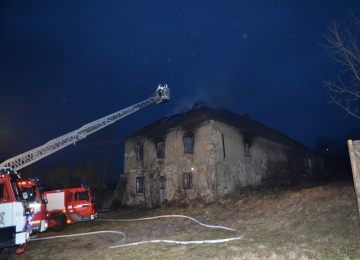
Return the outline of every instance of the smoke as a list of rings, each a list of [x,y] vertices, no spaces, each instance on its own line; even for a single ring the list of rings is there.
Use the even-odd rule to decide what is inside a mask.
[[[195,104],[199,102],[203,103],[206,107],[218,109],[216,108],[224,108],[228,107],[232,102],[230,97],[228,97],[224,91],[220,89],[216,89],[210,88],[212,89],[198,89],[195,95],[186,96],[178,100],[172,97],[172,101],[177,103],[173,107],[169,113],[174,114],[178,114],[193,108]]]

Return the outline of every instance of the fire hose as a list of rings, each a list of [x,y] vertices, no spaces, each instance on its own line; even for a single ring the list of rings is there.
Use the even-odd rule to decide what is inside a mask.
[[[227,238],[222,239],[204,240],[180,241],[176,240],[168,240],[164,239],[141,241],[132,243],[109,246],[109,248],[115,248],[122,247],[139,245],[149,243],[168,243],[188,245],[191,244],[207,244],[222,243],[237,240],[241,240],[244,236],[243,232],[237,229],[223,226],[210,225],[202,223],[194,218],[188,216],[182,215],[164,215],[160,216],[150,217],[145,218],[133,219],[96,219],[96,221],[119,222],[140,221],[157,219],[162,218],[185,218],[193,221],[198,224],[207,228],[221,229],[238,233],[238,236]],[[96,234],[105,233],[110,233],[122,235],[122,239],[118,242],[122,242],[126,240],[126,234],[119,231],[106,230],[104,231],[98,231],[82,233],[68,235],[56,236],[41,238],[32,238],[31,240],[33,241],[50,239],[71,237]]]

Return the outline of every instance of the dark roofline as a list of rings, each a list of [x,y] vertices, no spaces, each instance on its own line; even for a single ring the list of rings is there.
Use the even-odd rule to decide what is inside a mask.
[[[195,106],[194,108],[184,112],[167,117],[162,118],[149,125],[142,128],[136,131],[124,138],[124,141],[144,135],[150,137],[163,135],[170,129],[181,127],[193,126],[200,123],[213,120],[232,126],[240,130],[243,135],[256,136],[262,137],[274,141],[285,144],[291,147],[298,147],[314,153],[312,150],[290,138],[278,131],[250,118],[249,114],[240,115],[226,109],[214,109],[203,106]]]

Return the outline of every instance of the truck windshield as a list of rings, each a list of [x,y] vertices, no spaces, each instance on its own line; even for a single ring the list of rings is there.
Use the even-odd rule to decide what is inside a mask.
[[[36,200],[36,187],[34,186],[25,186],[27,187],[22,186],[22,192],[26,192],[28,195],[28,199],[27,197],[26,201],[31,202],[35,202]]]
[[[18,201],[23,200],[22,193],[21,194],[21,189],[18,184],[15,180],[10,180],[11,185],[13,192],[15,200],[16,200]]]

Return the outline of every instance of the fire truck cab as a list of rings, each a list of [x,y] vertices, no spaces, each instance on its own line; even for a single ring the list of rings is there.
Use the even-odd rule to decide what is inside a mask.
[[[83,187],[78,188],[71,188],[59,190],[46,191],[44,194],[47,201],[47,213],[48,219],[49,229],[55,231],[63,231],[67,224],[73,224],[77,222],[93,220],[97,217],[95,202],[91,193],[90,189]]]
[[[8,168],[2,168],[0,171],[0,248],[5,248],[15,246],[20,246],[17,253],[21,253],[25,248],[30,239],[31,231],[29,227],[28,221],[32,214],[26,210],[28,208],[26,204],[27,195],[26,192],[22,193],[18,183],[20,177],[15,171]]]
[[[32,210],[32,215],[29,220],[29,224],[32,230],[37,233],[39,232],[43,232],[47,230],[48,224],[46,212],[46,205],[47,201],[45,200],[43,192],[34,178],[29,180],[21,180],[18,182],[20,187],[22,191],[27,193],[27,197],[26,202],[27,200],[28,206]]]

